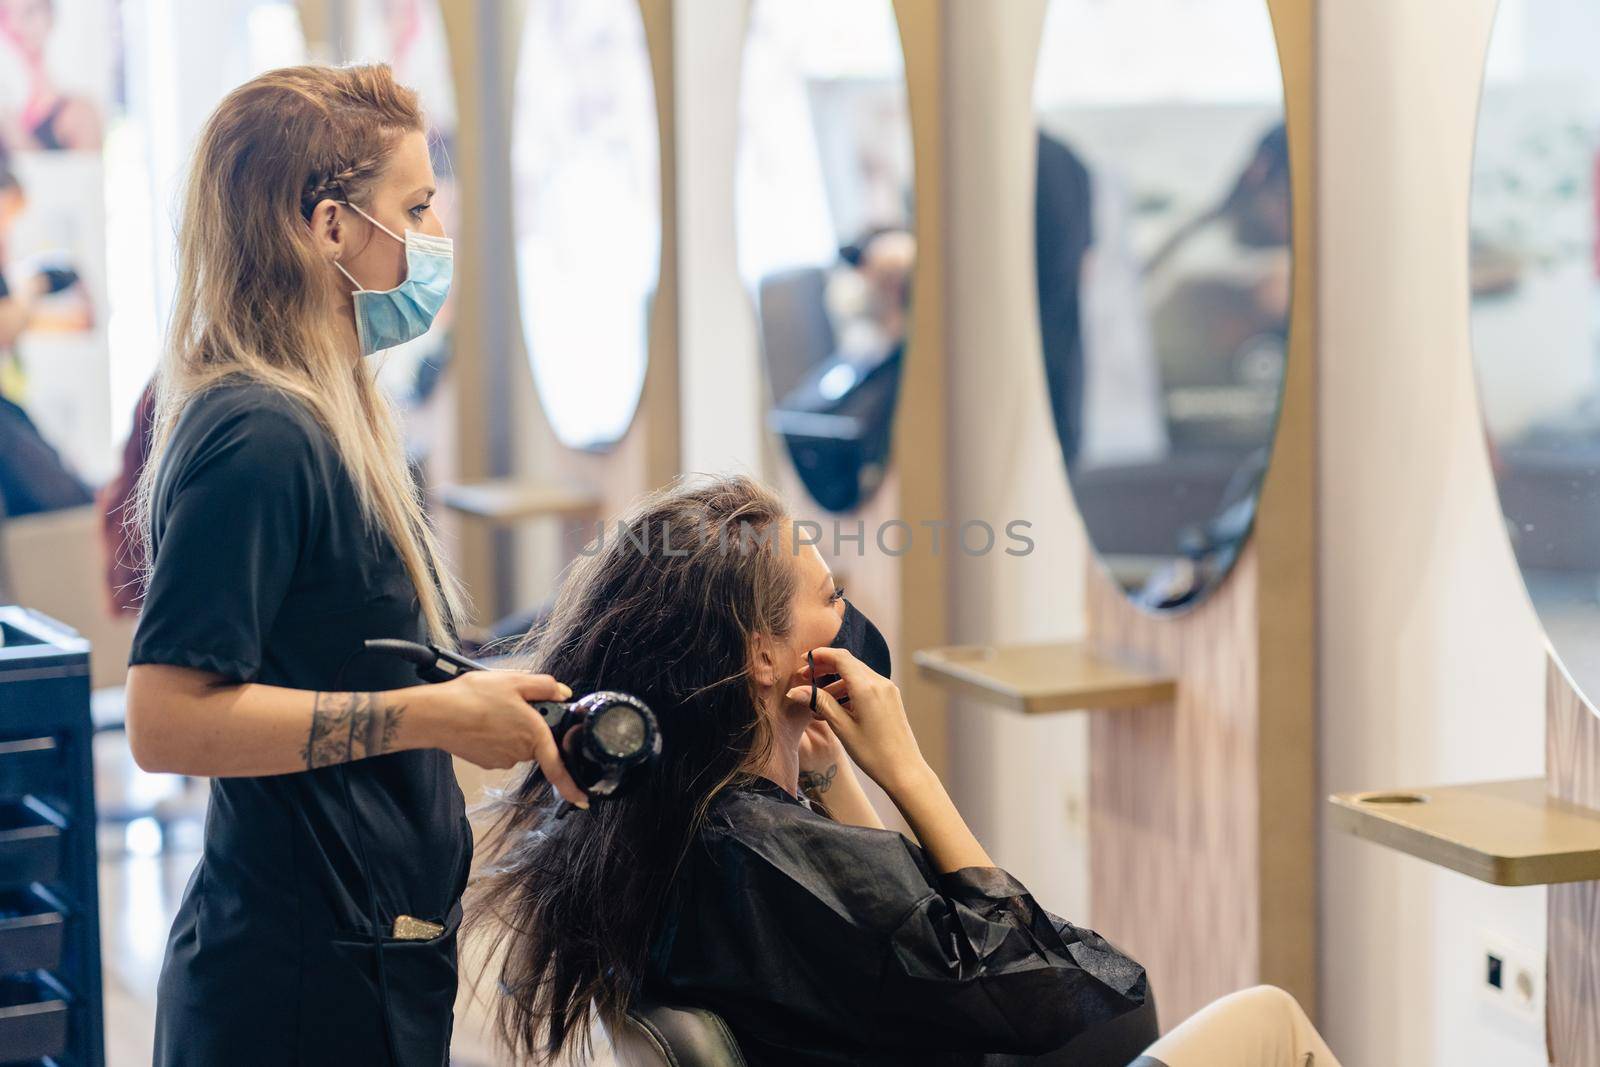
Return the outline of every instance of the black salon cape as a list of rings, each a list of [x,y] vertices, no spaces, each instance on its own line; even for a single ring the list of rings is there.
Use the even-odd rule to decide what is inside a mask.
[[[708,1007],[725,1017],[750,1064],[976,1064],[984,1053],[1046,1053],[1083,1032],[1142,1006],[1148,993],[1144,970],[1092,931],[1075,927],[1039,908],[1023,886],[999,868],[970,868],[939,876],[920,848],[897,832],[845,826],[812,811],[776,784],[762,780],[720,794],[673,887],[651,952],[644,992],[652,1001]]]
[[[212,780],[203,856],[190,881],[170,936],[158,990],[155,1060],[157,1065],[380,1065],[388,1062],[379,992],[378,952],[383,962],[400,1064],[445,1065],[457,982],[455,932],[471,854],[470,828],[448,754],[429,750],[403,752],[302,773]],[[177,424],[156,484],[153,520],[154,569],[131,656],[132,664],[174,664],[229,678],[308,690],[384,690],[417,684],[410,667],[358,652],[365,637],[425,638],[425,624],[408,574],[387,539],[364,525],[354,490],[329,437],[299,403],[259,385],[227,383],[196,399]],[[379,941],[399,913],[446,925],[435,941]],[[373,880],[362,875],[362,848]]]

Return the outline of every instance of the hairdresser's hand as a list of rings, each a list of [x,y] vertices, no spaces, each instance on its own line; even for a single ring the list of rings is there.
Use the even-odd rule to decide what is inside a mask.
[[[496,670],[468,672],[448,682],[407,691],[417,693],[436,746],[485,769],[504,769],[528,760],[536,760],[544,775],[564,798],[583,809],[588,807],[587,796],[566,770],[549,727],[530,702],[571,699],[571,690],[548,675]]]
[[[816,715],[827,722],[857,766],[893,796],[898,785],[928,770],[907,718],[899,689],[892,682],[875,672],[846,650],[826,646],[812,651],[817,676],[840,675],[840,679],[816,691]],[[804,685],[788,691],[787,699],[805,704],[810,699],[811,686]]]

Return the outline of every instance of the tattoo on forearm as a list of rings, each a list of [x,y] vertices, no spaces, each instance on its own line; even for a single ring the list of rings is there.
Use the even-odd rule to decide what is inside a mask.
[[[315,694],[311,726],[306,745],[302,752],[308,770],[383,754],[394,746],[404,711],[403,704],[381,704],[376,693],[319,693]]]
[[[831,788],[837,769],[837,764],[830,764],[825,771],[801,771],[799,775],[799,785],[802,791],[809,794],[820,794],[825,793]]]

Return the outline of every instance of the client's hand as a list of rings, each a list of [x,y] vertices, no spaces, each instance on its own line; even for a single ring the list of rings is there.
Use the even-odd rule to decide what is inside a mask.
[[[908,721],[899,688],[844,649],[824,647],[812,651],[817,676],[840,675],[839,680],[816,691],[816,715],[826,722],[861,770],[893,795],[896,783],[909,776],[919,775],[928,769]],[[811,686],[802,686],[788,691],[787,699],[802,703],[810,700]]]
[[[883,829],[883,822],[867,798],[844,747],[826,720],[814,719],[801,737],[799,753],[799,787],[814,802],[821,803],[828,813],[840,823]],[[804,691],[809,695],[809,686]]]
[[[847,651],[830,647],[811,650],[816,676],[839,675],[840,680],[816,690],[816,714],[827,722],[857,765],[889,794],[938,870],[947,873],[970,867],[993,867],[993,863],[960,816],[938,778],[925,761],[909,724],[898,688]],[[805,685],[789,690],[786,696],[790,701],[809,701],[811,686]]]
[[[808,776],[821,776],[831,779],[834,775],[830,772],[845,756],[845,749],[824,719],[813,719],[800,739],[799,766],[801,774],[801,788],[809,790]]]
[[[530,704],[534,701],[570,699],[571,690],[548,675],[496,670],[467,672],[448,682],[411,690],[434,711],[436,746],[486,769],[504,769],[530,759],[536,760],[546,778],[565,799],[582,808],[588,808],[588,798],[563,765],[557,745],[548,725]]]

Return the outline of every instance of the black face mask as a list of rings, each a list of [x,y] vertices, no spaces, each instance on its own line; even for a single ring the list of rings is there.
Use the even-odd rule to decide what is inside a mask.
[[[845,609],[839,630],[828,646],[846,650],[875,672],[886,678],[891,676],[891,655],[886,640],[876,626],[849,601],[845,599]],[[839,679],[839,675],[828,675],[819,678],[814,676],[811,707],[814,711],[816,687],[824,687]],[[808,652],[808,664],[812,658]]]

